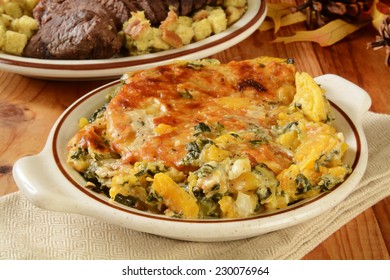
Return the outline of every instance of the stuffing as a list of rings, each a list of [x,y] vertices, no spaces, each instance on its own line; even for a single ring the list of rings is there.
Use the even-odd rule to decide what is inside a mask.
[[[27,43],[28,39],[26,35],[21,33],[18,33],[13,31],[7,30],[5,33],[5,38],[3,48],[4,52],[11,54],[18,55],[20,56],[22,53],[24,48]]]
[[[174,48],[178,48],[204,39],[214,34],[217,34],[225,30],[236,21],[240,19],[246,10],[246,0],[232,0],[228,1],[224,1],[223,6],[211,7],[213,6],[207,6],[195,12],[193,15],[179,16],[175,9],[171,9],[168,13],[166,18],[161,22],[160,26],[156,27],[148,20],[144,12],[133,13],[128,21],[125,22],[123,29],[125,36],[125,43],[126,47],[129,51],[130,55],[135,55],[145,53],[150,53]]]
[[[4,52],[6,53],[20,56],[28,42],[28,38],[29,40],[39,28],[38,22],[30,16],[32,14],[32,10],[38,1],[36,0],[28,0],[26,1],[3,1],[0,7],[0,52]]]

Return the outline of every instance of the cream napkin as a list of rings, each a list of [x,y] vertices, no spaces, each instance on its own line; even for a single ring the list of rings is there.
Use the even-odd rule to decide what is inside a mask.
[[[369,147],[369,161],[367,170],[357,190],[341,203],[329,211],[324,213],[318,217],[296,226],[257,237],[233,242],[213,243],[199,243],[178,241],[134,231],[81,215],[60,213],[43,210],[34,206],[18,192],[0,198],[0,259],[181,259],[299,259],[309,252],[334,232],[363,211],[390,194],[390,115],[385,115],[368,112],[364,117],[363,124]]]

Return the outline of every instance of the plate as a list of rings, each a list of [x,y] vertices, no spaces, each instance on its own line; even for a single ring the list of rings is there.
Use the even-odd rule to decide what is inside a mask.
[[[28,58],[4,54],[0,53],[0,70],[12,72],[27,76],[36,78],[60,80],[75,80],[118,79],[124,72],[148,68],[168,63],[176,59],[186,59],[191,60],[204,58],[229,48],[250,36],[260,25],[264,21],[266,14],[266,2],[263,0],[259,1],[255,0],[247,0],[248,9],[241,19],[233,24],[223,32],[211,36],[201,41],[190,44],[181,48],[142,55],[117,58],[96,60],[55,60]]]
[[[235,240],[257,236],[265,233],[290,227],[308,220],[321,214],[340,203],[354,190],[365,172],[368,155],[367,144],[361,123],[363,114],[368,111],[371,104],[371,100],[366,92],[352,83],[338,76],[329,74],[320,76],[315,79],[325,90],[334,112],[335,119],[334,124],[337,130],[343,132],[350,149],[345,154],[344,160],[354,169],[344,182],[331,190],[314,198],[300,202],[279,211],[266,213],[253,217],[237,219],[193,220],[178,219],[149,213],[124,206],[118,203],[109,201],[108,197],[92,192],[84,187],[85,181],[79,173],[66,164],[66,145],[68,141],[78,130],[77,125],[80,118],[90,115],[105,102],[106,94],[119,84],[118,80],[99,88],[83,96],[66,110],[58,119],[50,132],[46,145],[42,152],[37,155],[21,158],[15,163],[13,172],[15,180],[21,192],[35,205],[45,209],[94,217],[108,222],[135,230],[180,240],[209,242]]]

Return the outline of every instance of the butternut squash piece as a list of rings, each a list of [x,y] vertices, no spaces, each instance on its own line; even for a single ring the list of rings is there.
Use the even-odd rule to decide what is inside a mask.
[[[189,194],[171,179],[167,174],[163,173],[157,173],[154,177],[152,187],[158,195],[162,197],[165,205],[171,210],[178,214],[182,214],[184,218],[197,218],[199,210],[199,208],[196,202],[196,199]]]

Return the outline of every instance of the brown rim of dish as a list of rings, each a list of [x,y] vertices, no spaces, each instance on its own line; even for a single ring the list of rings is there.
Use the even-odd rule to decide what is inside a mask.
[[[55,70],[91,70],[110,69],[134,66],[160,62],[173,59],[210,48],[232,39],[240,34],[254,24],[264,15],[266,7],[266,1],[262,0],[260,6],[259,10],[253,18],[248,23],[231,33],[219,39],[198,47],[184,50],[155,57],[136,60],[129,60],[105,63],[104,62],[100,63],[99,62],[88,64],[77,64],[78,60],[74,60],[75,64],[62,64],[67,60],[50,60],[57,63],[50,63],[14,60],[0,57],[0,63],[19,66],[23,67],[40,68]]]
[[[313,198],[297,202],[286,208],[270,212],[265,212],[251,217],[232,219],[183,219],[173,218],[157,214],[146,212],[122,205],[116,202],[109,202],[107,197],[89,190],[76,182],[74,178],[67,172],[61,162],[57,149],[57,141],[59,132],[64,122],[67,118],[79,105],[102,91],[121,83],[117,80],[94,90],[80,99],[70,107],[68,111],[64,113],[54,131],[52,146],[52,151],[56,164],[63,175],[72,185],[91,198],[105,205],[124,212],[143,217],[161,220],[190,223],[221,223],[246,221],[268,217],[291,211],[302,207],[312,203],[331,193],[340,187],[343,183],[337,185],[327,192],[318,195]],[[352,166],[352,172],[344,179],[347,180],[353,173],[360,160],[361,150],[361,140],[358,132],[354,124],[347,114],[339,107],[331,101],[329,100],[333,108],[339,112],[348,123],[352,130],[355,137],[357,148],[355,157]]]

